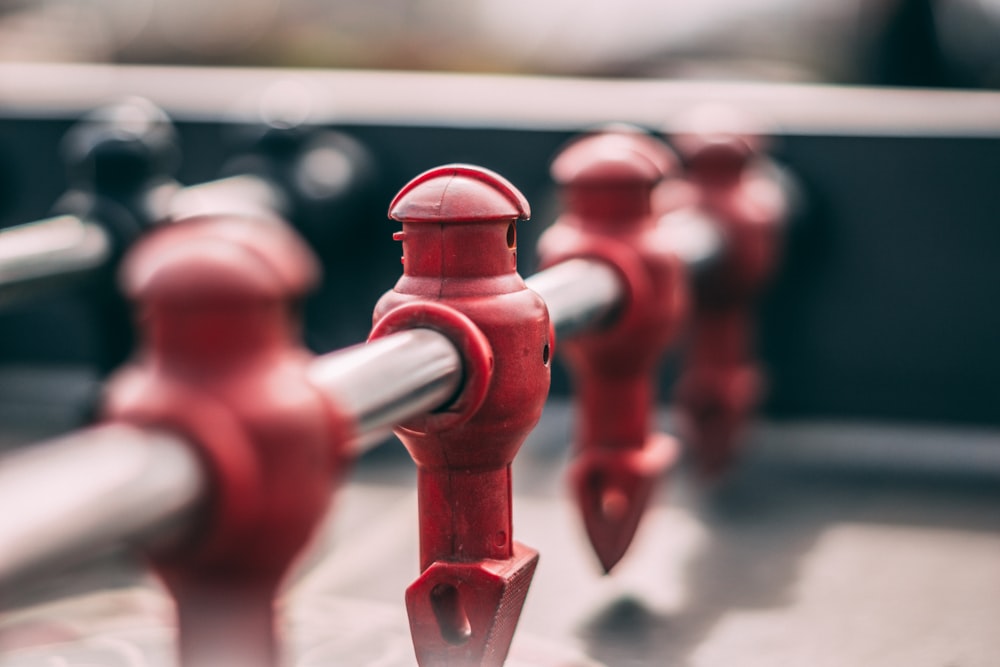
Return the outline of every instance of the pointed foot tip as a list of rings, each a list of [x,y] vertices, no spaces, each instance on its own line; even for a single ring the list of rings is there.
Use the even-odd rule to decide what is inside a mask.
[[[631,531],[627,530],[612,536],[606,533],[601,537],[610,539],[597,540],[592,535],[591,545],[605,575],[609,575],[623,558],[631,543],[632,539]]]
[[[599,558],[601,564],[603,576],[610,576],[613,570],[618,563],[620,559],[616,559],[612,561],[606,561]]]

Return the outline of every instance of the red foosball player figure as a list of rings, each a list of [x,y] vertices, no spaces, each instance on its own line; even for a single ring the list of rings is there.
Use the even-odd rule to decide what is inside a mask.
[[[562,151],[552,164],[553,179],[562,187],[565,211],[543,236],[538,247],[543,267],[573,259],[597,260],[611,267],[619,275],[625,294],[621,304],[605,326],[558,343],[559,351],[569,363],[578,397],[577,426],[570,473],[571,486],[582,513],[587,533],[606,573],[625,555],[657,481],[673,465],[680,447],[669,435],[653,432],[658,366],[668,346],[677,338],[686,317],[688,298],[686,270],[681,258],[674,253],[651,207],[652,191],[676,165],[672,152],[658,139],[636,132],[603,132],[581,138]]]
[[[389,216],[404,226],[394,237],[403,243],[404,274],[375,307],[373,339],[410,328],[432,328],[452,340],[463,356],[463,388],[450,404],[435,412],[402,422],[395,430],[417,464],[421,575],[407,590],[406,601],[418,663],[427,667],[501,666],[504,662],[538,558],[536,551],[512,540],[511,461],[540,416],[549,389],[551,340],[549,316],[542,298],[527,288],[516,270],[517,224],[530,216],[527,201],[508,181],[491,171],[466,165],[449,165],[426,171],[406,185],[391,204]]]
[[[676,135],[673,142],[685,163],[688,175],[684,198],[710,216],[722,236],[721,253],[696,279],[691,344],[675,394],[682,436],[690,445],[698,469],[708,477],[718,476],[732,464],[745,424],[764,396],[765,378],[754,351],[756,308],[760,295],[773,273],[780,254],[785,221],[789,211],[789,197],[774,167],[759,155],[759,140],[746,134],[711,131]]]

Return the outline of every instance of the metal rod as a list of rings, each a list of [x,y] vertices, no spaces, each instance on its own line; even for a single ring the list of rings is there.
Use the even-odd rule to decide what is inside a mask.
[[[206,478],[195,452],[179,437],[160,431],[117,424],[91,428],[10,454],[0,460],[0,582],[15,582],[24,574],[93,552],[100,547],[139,538],[153,539],[182,524],[206,494]]]
[[[287,210],[287,203],[284,195],[279,187],[265,179],[257,176],[247,174],[223,178],[182,188],[178,190],[169,203],[169,218],[176,219],[200,215],[224,213],[256,215],[278,215]]]
[[[724,250],[724,239],[719,229],[719,225],[708,213],[697,207],[685,207],[665,214],[660,218],[659,223],[662,233],[667,237],[669,245],[682,260],[692,274],[699,274],[710,268],[719,258]]]
[[[320,357],[312,365],[309,375],[314,384],[330,394],[337,403],[357,418],[359,436],[355,446],[358,452],[365,451],[383,440],[389,433],[392,426],[413,416],[441,407],[459,391],[462,373],[462,359],[455,345],[444,335],[429,329],[413,329]]]
[[[112,239],[100,225],[71,215],[64,215],[36,221],[0,230],[0,304],[31,299],[40,293],[59,289],[77,280],[84,274],[105,267],[114,251]],[[248,175],[221,179],[170,191],[163,217],[182,217],[221,212],[256,215],[277,215],[286,208],[280,190],[264,179]],[[161,192],[152,192],[149,197],[154,200],[161,196]]]
[[[624,296],[624,287],[620,277],[611,266],[598,260],[574,259],[557,264],[528,278],[525,283],[545,300],[558,338],[562,339],[606,322]],[[692,207],[666,213],[659,222],[663,237],[692,273],[700,273],[713,265],[723,251],[724,240],[715,221],[704,211]]]
[[[0,303],[26,299],[40,291],[71,282],[82,274],[103,266],[108,260],[112,251],[112,242],[107,233],[98,225],[73,216],[65,215],[11,227],[0,231]]]
[[[596,260],[575,259],[557,264],[526,279],[527,286],[541,296],[547,304],[551,321],[559,339],[598,325],[608,317],[624,296],[624,287],[618,273],[608,264]]]

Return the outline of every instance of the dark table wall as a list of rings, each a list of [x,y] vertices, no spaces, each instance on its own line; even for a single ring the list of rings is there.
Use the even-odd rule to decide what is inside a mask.
[[[866,418],[1000,424],[1000,268],[1000,137],[963,135],[959,132],[902,136],[848,129],[836,132],[789,133],[776,137],[775,154],[799,178],[806,204],[790,235],[786,261],[763,310],[760,345],[772,376],[767,412],[776,417]],[[374,301],[399,276],[399,249],[390,237],[395,225],[384,217],[391,195],[413,175],[437,164],[459,161],[480,164],[502,173],[526,193],[535,215],[520,231],[520,268],[526,275],[534,269],[533,241],[556,214],[557,206],[547,175],[549,159],[573,133],[561,130],[374,124],[340,126],[368,146],[378,160],[379,182],[367,214],[358,219],[331,220],[337,231],[320,251],[327,271],[324,287],[307,307],[309,344],[322,351],[363,340]],[[0,118],[0,226],[43,216],[66,185],[57,145],[73,119],[9,113]],[[17,308],[0,315],[0,363],[86,363],[97,334],[82,308],[69,297]],[[181,181],[195,182],[213,177],[233,147],[229,120],[179,121],[182,160]],[[565,376],[557,372],[555,391],[566,392]]]

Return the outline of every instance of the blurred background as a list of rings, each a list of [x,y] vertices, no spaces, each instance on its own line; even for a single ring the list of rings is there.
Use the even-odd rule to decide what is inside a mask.
[[[796,85],[777,98],[771,86],[749,86],[772,106],[789,104],[789,118],[820,105],[828,114],[818,129],[776,132],[772,154],[793,173],[805,196],[781,275],[762,312],[762,351],[772,382],[768,404],[735,475],[711,488],[680,475],[650,513],[647,533],[616,578],[599,578],[563,488],[563,466],[571,419],[565,373],[556,369],[554,403],[518,459],[518,539],[543,551],[543,561],[518,636],[523,645],[577,652],[608,665],[814,665],[991,667],[1000,663],[1000,638],[995,628],[1000,590],[999,308],[1000,190],[1000,96],[975,93],[810,90]],[[98,63],[403,70],[649,79],[705,79],[1000,90],[1000,0],[284,0],[0,0],[0,63]],[[569,128],[404,120],[414,99],[390,88],[383,104],[404,107],[403,113],[336,124],[371,155],[363,186],[346,192],[344,208],[311,229],[330,278],[306,308],[309,345],[322,352],[365,339],[373,302],[399,275],[399,251],[384,209],[402,184],[427,167],[454,161],[482,164],[511,178],[532,202],[536,219],[519,232],[522,271],[534,270],[533,242],[558,211],[547,169],[551,157],[575,131]],[[298,585],[290,628],[298,646],[343,651],[380,650],[411,656],[399,594],[416,573],[416,515],[412,465],[401,447],[384,447],[360,462],[340,496],[318,551],[331,556]],[[0,228],[46,216],[69,185],[59,143],[87,104],[137,82],[169,99],[229,99],[287,74],[139,70],[123,83],[66,72],[55,80],[18,66],[24,76],[0,80]],[[2,620],[30,642],[21,656],[0,656],[0,667],[94,665],[99,651],[143,653],[151,665],[172,665],[170,605],[129,555],[58,575],[4,605],[38,604]],[[107,330],[74,294],[0,313],[0,449],[68,430],[90,415],[101,382],[92,362]],[[182,184],[215,179],[260,133],[207,104],[176,117]],[[575,98],[581,108],[621,82],[584,82],[599,93]],[[366,658],[324,655],[310,664],[370,664]],[[654,115],[691,101],[671,88]],[[47,113],[11,104],[26,89]],[[297,87],[262,87],[276,99]],[[529,95],[501,110],[538,104]],[[864,124],[868,113],[896,123]],[[419,95],[448,105],[422,87]]]
[[[1000,0],[700,0],[621,0],[615,3],[571,0],[470,0],[462,3],[449,0],[168,0],[0,0],[0,60],[371,68],[603,76],[748,79],[939,87],[1000,88]]]

